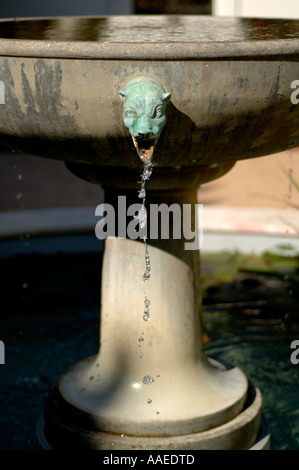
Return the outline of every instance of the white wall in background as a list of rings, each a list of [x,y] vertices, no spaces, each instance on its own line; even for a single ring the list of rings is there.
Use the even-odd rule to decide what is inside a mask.
[[[212,14],[218,16],[236,16],[235,9],[235,0],[212,0]]]
[[[299,0],[212,0],[212,14],[219,16],[226,16],[272,18],[290,18],[299,19]]]

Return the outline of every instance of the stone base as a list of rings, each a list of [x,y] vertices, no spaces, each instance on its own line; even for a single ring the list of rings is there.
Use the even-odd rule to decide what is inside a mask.
[[[261,450],[268,449],[270,440],[269,427],[266,420],[261,413],[262,397],[258,389],[250,384],[246,402],[243,409],[237,417],[220,426],[202,432],[175,436],[143,437],[113,434],[92,429],[92,421],[89,429],[80,425],[79,418],[60,395],[57,387],[51,390],[45,400],[45,411],[37,426],[37,435],[40,446],[46,450],[69,450],[73,449],[80,450],[182,450]]]

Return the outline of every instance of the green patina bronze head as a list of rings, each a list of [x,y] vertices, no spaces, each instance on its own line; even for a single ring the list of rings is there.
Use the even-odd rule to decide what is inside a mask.
[[[124,124],[130,132],[136,149],[139,156],[142,161],[147,162],[151,160],[156,144],[166,121],[165,111],[166,105],[170,100],[171,94],[166,92],[160,84],[150,78],[140,77],[129,82],[126,86],[124,90],[118,93],[123,101],[123,116]]]

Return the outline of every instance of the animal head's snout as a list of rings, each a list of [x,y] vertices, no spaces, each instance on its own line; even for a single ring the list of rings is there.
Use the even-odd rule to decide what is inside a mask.
[[[154,137],[154,132],[153,125],[151,121],[151,119],[146,116],[141,116],[137,121],[133,132],[133,136],[137,139],[153,139]]]

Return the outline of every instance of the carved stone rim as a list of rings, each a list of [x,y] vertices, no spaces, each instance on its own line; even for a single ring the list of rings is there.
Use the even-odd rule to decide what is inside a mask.
[[[256,40],[217,42],[156,42],[140,43],[128,42],[124,43],[114,42],[62,41],[0,39],[0,56],[30,58],[46,58],[112,60],[155,60],[159,61],[174,60],[257,60],[273,60],[277,59],[292,60],[299,60],[299,38],[292,39]]]

